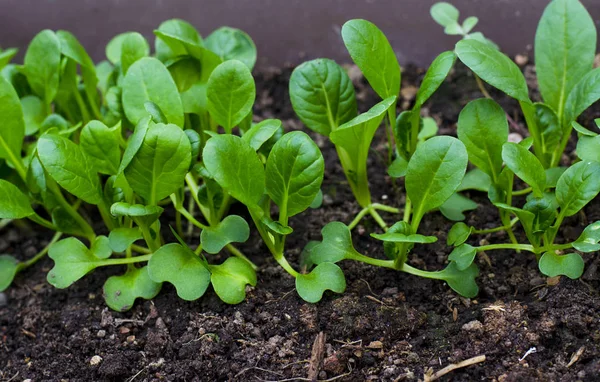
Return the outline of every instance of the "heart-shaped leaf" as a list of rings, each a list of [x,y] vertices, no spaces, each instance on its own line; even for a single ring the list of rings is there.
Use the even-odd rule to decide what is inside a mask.
[[[56,263],[47,276],[48,282],[56,288],[63,289],[71,285],[101,264],[101,260],[92,253],[82,242],[75,238],[71,237],[57,242],[51,245],[48,253],[50,258]]]
[[[148,273],[148,266],[140,268],[130,267],[125,274],[117,276],[112,276],[107,279],[103,287],[103,293],[106,303],[111,309],[122,312],[127,311],[132,307],[137,298],[152,299],[158,294],[163,284],[154,282],[150,277]]]
[[[448,234],[447,239],[447,245],[459,246],[467,241],[474,227],[467,226],[464,222],[458,222],[453,225]]]
[[[172,243],[163,246],[153,254],[148,264],[148,272],[152,280],[157,283],[164,282],[168,282],[174,285],[180,298],[190,301],[200,298],[205,292],[210,282],[211,277],[210,272],[203,263],[200,258],[193,253],[190,249],[176,243]]]
[[[473,263],[467,268],[463,270],[459,270],[457,263],[452,261],[448,265],[443,271],[439,272],[440,279],[445,280],[452,289],[464,297],[471,298],[475,297],[478,293],[479,289],[475,279],[479,274],[479,268]]]
[[[211,282],[216,293],[222,301],[228,304],[237,304],[243,301],[246,295],[245,290],[247,284],[255,286],[257,281],[255,272],[248,262],[236,257],[230,257],[225,262],[220,265],[209,265],[211,273]]]
[[[454,221],[461,221],[466,218],[463,212],[474,210],[478,207],[478,204],[470,199],[460,194],[455,192],[445,203],[440,206],[440,212],[448,219]]]
[[[0,218],[7,219],[21,219],[32,215],[35,213],[31,207],[31,204],[28,197],[14,185],[6,180],[0,179]]]
[[[351,232],[346,225],[340,222],[330,222],[321,230],[322,234],[323,240],[311,250],[311,261],[316,264],[327,263],[335,263],[345,259],[352,259],[354,255],[359,255],[355,249],[352,242]]]
[[[250,231],[248,223],[242,217],[235,215],[229,215],[224,219],[215,227],[208,227],[202,230],[201,235],[201,241],[203,250],[211,254],[215,254],[219,252],[227,245],[233,242],[241,243],[248,240]]]
[[[109,238],[103,235],[101,235],[96,237],[91,246],[90,250],[94,255],[96,257],[100,259],[106,259],[111,256],[113,252],[110,243]]]
[[[308,274],[299,274],[296,278],[296,289],[300,297],[304,300],[311,303],[315,303],[321,300],[323,294],[326,290],[330,290],[336,293],[342,293],[345,291],[346,285],[345,277],[342,270],[336,265],[332,263],[326,262],[318,265]]]
[[[19,262],[14,257],[7,255],[0,255],[0,292],[2,292],[8,288],[11,284],[13,280],[19,269]]]
[[[588,225],[576,241],[572,243],[574,248],[579,251],[588,253],[600,250],[600,220]]]
[[[108,236],[110,248],[111,248],[113,252],[122,253],[126,251],[129,246],[138,240],[142,239],[142,233],[138,227],[126,228],[128,227],[120,227],[122,228],[117,228],[111,231]]]
[[[454,248],[448,258],[450,261],[454,261],[458,270],[462,271],[468,268],[472,264],[477,252],[475,248],[468,244],[462,244]]]
[[[559,255],[553,252],[546,252],[539,261],[539,268],[542,273],[547,276],[552,277],[564,275],[572,279],[578,279],[583,273],[585,264],[582,258],[579,254],[572,253],[564,255]]]

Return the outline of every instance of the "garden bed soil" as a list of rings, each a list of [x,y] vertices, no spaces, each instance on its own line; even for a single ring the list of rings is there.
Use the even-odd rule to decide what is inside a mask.
[[[294,291],[294,280],[278,266],[255,234],[248,243],[240,246],[260,267],[257,287],[249,288],[246,301],[234,306],[223,304],[210,289],[199,301],[187,302],[178,298],[172,286],[165,284],[161,293],[152,301],[138,301],[130,312],[120,313],[107,309],[102,298],[102,286],[106,278],[123,270],[118,267],[99,269],[66,290],[54,289],[44,279],[53,262],[47,258],[17,277],[14,285],[0,296],[0,380],[65,381],[263,381],[328,379],[342,381],[400,381],[421,380],[447,366],[478,356],[485,356],[485,361],[455,370],[440,379],[447,381],[553,381],[600,380],[600,259],[597,254],[586,255],[586,272],[580,280],[542,278],[532,254],[496,251],[478,256],[480,293],[476,299],[463,299],[441,282],[348,261],[341,264],[347,278],[347,291],[342,295],[327,293],[319,304],[304,303]],[[288,238],[288,258],[296,265],[303,246],[310,240],[320,240],[320,230],[326,223],[336,220],[348,223],[359,209],[350,192],[331,143],[319,136],[311,134],[322,148],[326,163],[323,207],[299,215],[290,221],[295,232]],[[470,73],[459,65],[422,111],[437,119],[442,134],[454,134],[458,114],[467,101],[481,96]],[[291,109],[287,86],[291,68],[257,73],[257,115],[261,118],[281,118],[288,130],[303,128]],[[429,270],[443,269],[447,261],[446,235],[452,224],[438,213],[428,214],[422,223],[422,234],[439,236],[438,243],[416,247],[408,263]],[[17,226],[3,230],[0,239],[0,252],[29,257],[49,241],[51,233]],[[390,178],[385,175],[383,135],[379,134],[369,163],[371,187],[375,201],[401,206],[405,200],[394,192]],[[558,237],[573,241],[588,223],[600,219],[600,200],[593,201],[583,213],[569,219]],[[383,257],[382,246],[368,236],[379,228],[368,218],[352,232],[357,249],[368,256]],[[482,228],[492,227],[498,220],[497,212],[480,192],[469,195],[481,205],[467,216],[467,223]],[[408,106],[425,71],[410,66],[403,73],[402,108]],[[362,112],[378,100],[354,67],[351,71]],[[492,90],[492,95],[522,126],[518,103]],[[474,241],[507,242],[502,233],[470,238]],[[600,115],[598,107],[585,117],[589,120]],[[385,215],[391,224],[397,216]],[[244,213],[238,205],[235,212]]]

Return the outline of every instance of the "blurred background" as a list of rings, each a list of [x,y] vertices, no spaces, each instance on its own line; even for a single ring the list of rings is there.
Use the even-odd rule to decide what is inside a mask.
[[[190,22],[205,36],[218,27],[225,25],[239,28],[249,33],[257,45],[259,58],[256,67],[291,65],[316,57],[330,57],[341,63],[351,61],[339,36],[342,23],[352,18],[364,18],[377,24],[388,37],[402,64],[412,63],[426,67],[436,55],[443,51],[452,49],[458,37],[445,35],[442,28],[431,19],[429,10],[436,0],[101,0],[0,0],[0,44],[1,48],[16,47],[20,49],[19,61],[30,39],[42,29],[67,29],[75,34],[95,61],[105,59],[104,47],[115,34],[128,31],[139,31],[154,45],[153,31],[162,21],[172,18],[181,18]],[[476,28],[498,44],[504,52],[511,56],[530,53],[537,23],[548,0],[450,0],[461,12],[461,20],[469,16],[478,16],[479,22]],[[597,24],[600,20],[600,0],[582,0]]]

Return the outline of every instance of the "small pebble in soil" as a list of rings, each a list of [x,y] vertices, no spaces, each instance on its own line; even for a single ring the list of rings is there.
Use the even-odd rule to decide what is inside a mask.
[[[462,330],[467,331],[480,331],[483,329],[483,325],[480,321],[476,320],[474,320],[467,323],[462,326]]]
[[[104,330],[99,330],[97,333],[97,337],[100,338],[101,338],[105,337],[106,333],[106,331]]]
[[[4,307],[4,306],[8,305],[8,299],[5,293],[0,293],[0,307]]]
[[[102,361],[102,357],[98,356],[99,355],[94,355],[90,360],[89,362],[91,366],[95,366],[100,364]]]
[[[136,339],[135,335],[131,335],[127,337],[126,340],[128,343],[132,344],[135,340]]]

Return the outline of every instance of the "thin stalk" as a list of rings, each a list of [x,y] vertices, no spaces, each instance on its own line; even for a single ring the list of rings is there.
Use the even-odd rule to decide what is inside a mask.
[[[532,192],[532,188],[530,187],[526,188],[521,190],[513,191],[512,195],[515,196],[521,196],[526,195]]]
[[[184,237],[183,231],[182,224],[181,214],[180,211],[176,211],[175,218],[175,220],[176,230],[179,236]]]
[[[535,253],[536,251],[533,245],[525,244],[516,244],[508,243],[506,244],[492,244],[476,247],[477,252],[492,250],[507,249],[519,250],[523,250]]]
[[[203,229],[210,228],[200,222],[194,217],[186,210],[183,208],[181,208],[177,210],[182,215],[190,222],[196,226],[201,229]]]
[[[378,203],[373,203],[371,206],[373,209],[378,210],[384,211],[397,214],[400,213],[400,209],[393,207],[385,205]]]
[[[150,249],[134,244],[133,243],[130,247],[132,250],[138,253],[145,254],[151,254],[152,252]]]
[[[29,216],[28,219],[42,226],[52,230],[58,230],[56,226],[51,222],[36,214]]]
[[[404,222],[409,223],[412,209],[412,204],[408,196],[406,196],[405,209],[404,207],[403,220]]]
[[[258,270],[258,266],[257,266],[237,248],[231,244],[227,244],[225,248],[232,254],[237,257],[247,262],[255,271]]]
[[[97,264],[98,268],[99,266],[122,265],[131,264],[133,263],[149,261],[153,254],[148,254],[146,255],[132,257],[126,258],[128,257],[122,258],[111,258],[100,261]]]
[[[388,268],[393,269],[398,269],[395,264],[393,260],[387,260],[377,259],[366,256],[359,253],[357,253],[352,255],[352,256],[348,259],[357,261],[376,266]]]
[[[480,77],[474,73],[473,74],[474,76],[478,87],[481,92],[484,96],[485,98],[492,99],[491,95],[489,93],[486,89],[484,84]]]
[[[274,255],[275,260],[291,275],[295,278],[299,277],[299,273],[291,267],[284,255],[281,253],[277,255]]]
[[[370,207],[368,211],[371,215],[373,218],[384,231],[387,231],[388,228],[386,223],[385,222],[374,208]]]
[[[357,214],[353,220],[348,226],[348,227],[350,230],[354,229],[363,218],[368,214],[370,209],[369,207],[365,207]]]
[[[159,246],[157,245],[155,240],[153,239],[148,226],[144,224],[140,225],[140,229],[144,238],[145,241],[151,251],[152,252],[156,252],[159,248]]]
[[[392,163],[393,159],[393,154],[395,142],[394,141],[393,130],[392,130],[395,123],[395,108],[396,104],[395,104],[389,108],[387,112],[387,119],[385,124],[385,128],[388,142],[388,160],[387,164],[388,166]]]
[[[473,230],[473,233],[478,234],[484,234],[497,232],[509,229],[515,225],[519,220],[518,218],[514,218],[510,221],[510,225],[506,226],[501,226],[488,229],[477,230]]]
[[[18,269],[18,271],[25,269],[31,266],[37,262],[47,254],[49,250],[49,248],[61,238],[62,234],[61,232],[57,232],[53,237],[47,246],[46,246],[32,258],[24,262],[19,264]]]

